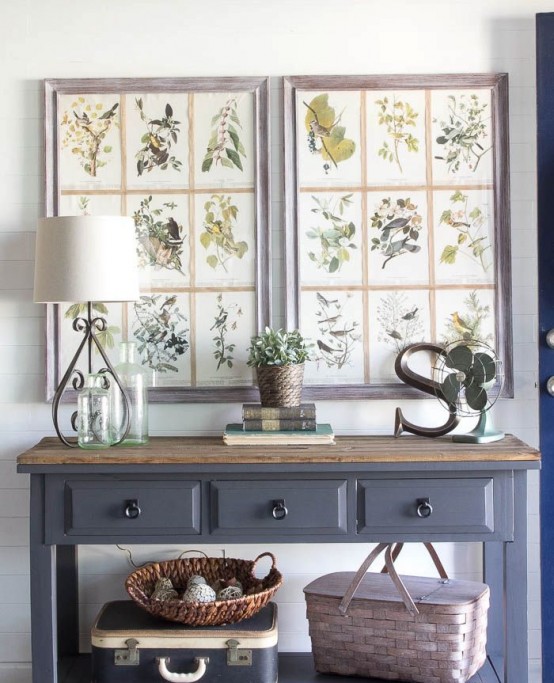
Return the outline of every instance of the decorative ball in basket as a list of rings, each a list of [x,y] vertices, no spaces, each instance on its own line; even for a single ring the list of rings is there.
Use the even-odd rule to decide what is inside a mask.
[[[276,558],[272,553],[263,552],[254,561],[230,558],[199,557],[178,559],[149,564],[136,570],[127,577],[125,584],[127,592],[136,603],[152,615],[191,626],[214,626],[238,622],[255,614],[267,604],[282,583],[282,576],[276,567]],[[211,600],[204,603],[203,598],[182,600],[182,594],[186,591],[191,577],[203,577],[210,586],[234,580],[242,586],[243,596],[236,598]],[[167,599],[157,599],[153,594],[158,581],[165,578],[170,580],[176,595]],[[254,574],[256,564],[264,557],[270,557],[272,565],[267,575],[259,580]]]
[[[294,407],[300,405],[302,396],[302,390],[305,360],[309,360],[309,346],[298,330],[287,332],[266,327],[263,333],[252,338],[247,365],[256,368],[257,380],[262,406],[275,407]]]

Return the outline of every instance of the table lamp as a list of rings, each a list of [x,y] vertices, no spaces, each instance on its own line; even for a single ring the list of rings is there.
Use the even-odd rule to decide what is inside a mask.
[[[124,396],[126,428],[118,444],[127,436],[130,423],[130,407],[128,395],[95,333],[107,329],[107,320],[98,316],[93,317],[92,302],[121,302],[134,301],[139,298],[138,274],[134,224],[131,218],[118,216],[66,216],[39,219],[37,227],[34,290],[34,302],[39,303],[87,303],[87,317],[78,317],[73,322],[73,330],[83,333],[83,338],[56,390],[52,406],[53,421],[58,437],[66,446],[77,447],[76,443],[68,441],[58,426],[58,408],[63,393],[73,374],[72,387],[80,391],[84,385],[84,374],[75,367],[83,350],[87,346],[88,372],[92,373],[92,346],[96,346],[107,367],[100,371],[110,373]],[[75,430],[76,418],[76,412],[72,417],[72,425]]]

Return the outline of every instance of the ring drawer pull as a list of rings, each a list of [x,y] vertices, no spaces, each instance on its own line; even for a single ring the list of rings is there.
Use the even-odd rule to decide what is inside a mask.
[[[275,520],[281,520],[285,518],[288,514],[288,510],[285,504],[285,499],[278,499],[273,501],[272,515]]]
[[[138,499],[132,499],[125,502],[125,516],[130,519],[134,519],[138,518],[141,514],[141,509],[138,502]]]
[[[172,683],[192,683],[201,679],[206,672],[207,665],[209,662],[209,658],[203,657],[195,658],[194,662],[197,664],[197,670],[191,673],[181,673],[170,672],[167,667],[167,663],[170,661],[170,657],[161,657],[157,659],[159,672],[163,679]]]
[[[430,517],[433,511],[433,508],[430,502],[430,498],[418,498],[417,501],[417,515],[421,518],[426,518]]]

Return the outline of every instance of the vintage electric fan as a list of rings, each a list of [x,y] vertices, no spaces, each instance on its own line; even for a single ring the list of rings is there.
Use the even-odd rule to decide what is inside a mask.
[[[464,340],[446,346],[443,353],[438,356],[433,371],[437,389],[436,393],[437,397],[450,413],[462,416],[480,416],[477,425],[470,433],[453,435],[453,441],[471,443],[485,443],[497,441],[505,437],[504,433],[494,429],[489,411],[498,398],[502,387],[503,375],[501,362],[492,348],[480,340]]]

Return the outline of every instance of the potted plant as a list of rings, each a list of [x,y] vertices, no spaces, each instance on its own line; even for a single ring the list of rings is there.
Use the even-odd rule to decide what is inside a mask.
[[[262,406],[280,407],[285,406],[298,406],[301,401],[304,366],[305,361],[310,358],[310,346],[303,337],[298,330],[287,332],[266,327],[263,333],[252,338],[247,363],[251,367],[255,367]]]

